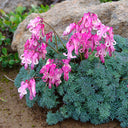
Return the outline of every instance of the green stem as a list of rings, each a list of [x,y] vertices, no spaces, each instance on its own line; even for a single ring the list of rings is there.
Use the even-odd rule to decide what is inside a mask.
[[[56,35],[55,36],[55,42],[57,50],[58,52],[58,47]]]
[[[49,26],[53,31],[56,36],[57,34],[57,36],[59,39],[64,48],[66,48],[63,42],[60,38],[59,36],[51,25],[50,26],[47,22],[43,21],[43,22]]]
[[[33,77],[36,79],[40,78],[41,79],[43,77]]]
[[[80,58],[82,62],[82,54],[80,52]]]
[[[72,68],[71,71],[72,72],[74,73],[75,72]]]
[[[124,78],[126,79],[119,79],[122,80],[128,80],[128,78]]]
[[[43,39],[44,44],[45,43],[57,53],[60,54],[60,52],[58,51],[50,45],[45,41]]]

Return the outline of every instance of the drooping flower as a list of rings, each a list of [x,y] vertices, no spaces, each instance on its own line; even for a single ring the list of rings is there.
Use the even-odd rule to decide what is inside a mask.
[[[26,91],[27,87],[30,93],[29,99],[32,100],[34,99],[32,98],[36,96],[36,85],[35,80],[36,79],[32,78],[29,80],[24,81],[26,82],[22,81],[21,83],[21,87],[18,88],[18,92],[20,93],[20,99],[22,99],[24,95],[28,94],[27,93],[27,89]]]
[[[22,87],[18,88],[18,92],[20,93],[20,99],[22,99],[25,94],[26,96],[27,92],[26,90],[28,86],[28,83],[23,81],[21,82],[21,86]]]
[[[24,65],[25,65],[25,69],[27,69],[29,64],[30,66],[31,64],[31,69],[34,69],[34,65],[37,65],[39,61],[40,58],[45,59],[45,55],[47,54],[46,47],[47,45],[45,43],[41,42],[41,45],[34,37],[33,35],[33,37],[27,40],[25,45],[24,48],[25,46],[24,52],[21,56],[20,59],[21,57],[21,64]]]
[[[36,86],[35,79],[33,78],[31,79],[30,80],[28,88],[30,93],[30,95],[29,99],[32,100],[34,99],[32,98],[36,96]]]
[[[111,26],[108,32],[110,34],[106,36],[105,40],[105,44],[107,47],[107,51],[109,52],[109,56],[112,56],[112,54],[115,50],[114,45],[116,45],[116,41],[115,41],[113,36],[114,36],[113,32],[113,28]]]
[[[57,68],[56,64],[55,64],[53,59],[48,59],[46,63],[47,64],[43,66],[40,71],[40,74],[43,74],[42,80],[47,83],[48,83],[48,86],[51,90],[52,86],[52,85],[56,85],[57,88],[61,82],[61,80],[60,79],[63,72],[61,68]]]
[[[52,36],[53,32],[50,32],[46,34],[46,42],[48,42],[49,38],[51,43],[52,41]]]
[[[43,38],[45,34],[44,31],[44,29],[43,18],[38,17],[34,18],[36,19],[30,20],[30,22],[27,27],[32,34],[36,36],[37,39],[40,39],[42,34]]]
[[[75,54],[78,55],[83,53],[84,57],[87,59],[91,53],[95,50],[97,50],[102,49],[103,52],[104,51],[105,54],[100,55],[98,50],[96,56],[98,56],[104,64],[104,57],[107,53],[108,52],[110,57],[111,55],[112,57],[112,53],[115,51],[114,46],[116,43],[113,37],[113,31],[112,27],[105,26],[105,25],[101,23],[101,22],[96,14],[92,13],[88,12],[90,13],[85,13],[84,15],[78,23],[73,23],[69,25],[64,32],[63,35],[67,35],[73,32],[73,34],[70,38],[66,45],[67,51],[67,55],[66,53],[62,53],[66,56],[67,56],[67,59],[76,58],[76,56],[73,56],[73,50]],[[103,46],[106,48],[103,50]],[[100,45],[103,44],[105,44],[104,45]]]
[[[75,29],[76,25],[77,24],[73,23],[69,25],[63,33],[64,37],[65,36],[69,34]]]
[[[74,55],[73,57],[72,52],[74,49],[75,48],[73,42],[69,40],[66,45],[66,47],[68,51],[67,55],[66,53],[62,53],[66,56],[67,56],[68,59],[75,58],[77,57],[75,56]]]
[[[106,45],[104,44],[102,44],[96,48],[97,52],[95,55],[95,56],[100,58],[101,62],[104,63],[105,61],[104,57],[105,57],[107,53],[106,50]]]
[[[58,87],[62,81],[61,80],[62,73],[64,73],[64,80],[67,81],[68,81],[69,77],[69,72],[71,72],[71,66],[69,64],[70,60],[67,59],[59,60],[48,59],[46,63],[47,64],[43,66],[40,71],[40,74],[43,74],[42,79],[43,81],[47,83],[49,88],[51,89],[52,87],[52,85],[56,85],[56,87]]]
[[[65,59],[62,60],[64,64],[62,68],[62,69],[64,73],[64,80],[67,81],[68,81],[69,77],[69,72],[71,72],[71,66],[69,65],[69,61],[71,60]]]

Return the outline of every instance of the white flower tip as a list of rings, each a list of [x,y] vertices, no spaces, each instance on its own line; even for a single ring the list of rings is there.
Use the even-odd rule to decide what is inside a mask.
[[[99,56],[96,52],[95,57],[99,57]]]
[[[69,56],[65,53],[63,53],[64,56]]]
[[[107,27],[107,30],[111,29],[109,28],[111,27]]]
[[[20,57],[21,61],[24,57],[24,54],[23,53]]]
[[[21,62],[21,63],[25,64],[25,59],[23,58]]]
[[[34,63],[34,65],[37,65],[39,62],[37,58]]]
[[[27,59],[27,64],[31,64],[33,62],[29,59]]]
[[[110,45],[110,43],[108,41],[105,45],[107,46],[105,47],[109,47]]]
[[[105,32],[103,35],[103,38],[106,38],[107,34]]]
[[[18,93],[21,93],[21,88],[18,88]]]
[[[68,25],[66,28],[66,32],[69,33],[70,31],[70,27]]]
[[[70,56],[69,59],[72,58],[78,58],[75,56]]]
[[[101,33],[99,29],[97,32],[97,35],[100,35]]]
[[[116,45],[116,41],[115,42],[114,40],[113,45]]]
[[[99,45],[99,42],[97,41],[96,40],[95,45]]]

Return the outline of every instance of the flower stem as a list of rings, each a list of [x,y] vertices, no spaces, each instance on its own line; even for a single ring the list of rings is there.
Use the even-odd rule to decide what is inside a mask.
[[[56,35],[55,36],[55,42],[57,50],[58,52],[58,47]]]
[[[60,54],[60,52],[58,51],[50,45],[45,41],[43,39],[44,44],[45,43],[57,53]]]
[[[41,78],[43,77],[34,77],[36,79]]]
[[[66,48],[63,42],[60,38],[59,36],[51,25],[50,26],[47,22],[43,21],[43,22],[49,26],[53,31],[56,36],[57,34],[57,36],[59,39],[64,48]],[[56,38],[55,37],[55,39],[56,39]]]
[[[125,79],[119,79],[122,80],[128,80],[128,78],[123,78]]]
[[[82,62],[82,54],[80,52],[80,58]]]

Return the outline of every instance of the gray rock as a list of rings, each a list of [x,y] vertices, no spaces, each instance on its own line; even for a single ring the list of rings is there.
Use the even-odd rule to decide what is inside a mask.
[[[30,37],[30,33],[26,28],[27,25],[31,19],[33,19],[38,16],[43,17],[45,21],[53,27],[60,36],[61,36],[66,27],[70,24],[70,23],[79,21],[81,17],[82,17],[84,13],[91,12],[96,13],[101,21],[106,25],[111,26],[114,28],[114,34],[118,34],[124,37],[128,37],[128,1],[126,0],[124,0],[116,2],[111,2],[99,4],[101,3],[97,0],[68,0],[57,4],[47,12],[46,13],[38,14],[32,14],[25,19],[22,23],[20,23],[16,31],[15,31],[12,43],[12,49],[18,52],[20,56],[23,52],[24,44],[29,37]],[[47,25],[46,28],[46,32],[50,31],[50,29]]]
[[[41,4],[41,1],[39,0],[0,0],[0,9],[2,9],[6,12],[15,11],[16,7],[20,6],[24,6],[28,8],[29,7],[31,6],[29,5],[35,5],[36,6]]]

